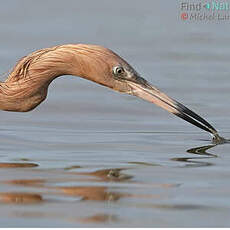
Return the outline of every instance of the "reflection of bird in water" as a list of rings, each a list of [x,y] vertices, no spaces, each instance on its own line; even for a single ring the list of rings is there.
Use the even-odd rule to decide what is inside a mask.
[[[206,152],[208,150],[216,146],[216,144],[211,144],[213,145],[199,146],[201,147],[192,148],[188,150],[187,151],[187,152],[192,154],[201,155],[201,157],[185,157],[171,158],[171,160],[175,161],[189,163],[185,165],[187,166],[185,167],[197,167],[208,166],[212,166],[213,164],[213,163],[202,161],[198,161],[196,160],[215,158],[219,157],[217,155]]]
[[[68,44],[39,50],[32,53],[20,60],[9,75],[6,81],[0,83],[0,110],[24,112],[32,110],[42,102],[46,97],[49,84],[56,78],[62,75],[72,75],[79,76],[110,88],[117,91],[129,94],[134,95],[150,102],[154,103],[159,106],[204,130],[211,133],[218,138],[217,131],[206,121],[198,115],[181,104],[167,96],[149,83],[138,74],[126,61],[110,50],[100,46],[80,44]]]
[[[189,149],[186,151],[189,153],[200,155],[209,156],[213,158],[213,157],[217,157],[217,155],[205,152],[208,150],[216,146],[216,144],[212,144],[214,145],[209,145],[197,147]]]
[[[107,187],[91,186],[77,186],[75,187],[60,187],[59,189],[62,191],[66,194],[73,196],[78,196],[82,197],[83,200],[87,200],[106,201],[116,201],[118,200],[123,196],[122,193],[114,192],[110,192]]]
[[[9,192],[5,193],[0,193],[0,203],[25,203],[29,204],[30,203],[39,203],[43,201],[43,199],[41,195],[40,194],[32,193],[25,193],[21,192],[17,193],[12,193]]]

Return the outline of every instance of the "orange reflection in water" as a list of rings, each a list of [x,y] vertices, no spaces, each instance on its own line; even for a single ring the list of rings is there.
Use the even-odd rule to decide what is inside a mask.
[[[120,172],[125,169],[120,168],[116,168],[114,169],[107,169],[99,170],[92,172],[78,173],[76,174],[83,175],[87,175],[96,177],[106,182],[107,181],[119,181],[117,182],[126,181],[132,179],[132,176],[127,174],[122,173]]]
[[[123,196],[121,193],[113,192],[108,191],[108,188],[106,187],[80,186],[82,187],[60,187],[59,189],[65,193],[66,194],[73,196],[77,196],[82,197],[83,200],[105,201],[115,201],[119,199]]]
[[[32,167],[36,167],[40,165],[33,163],[13,163],[5,162],[1,162],[0,164],[0,168],[23,168]]]
[[[43,179],[18,179],[16,180],[10,180],[5,182],[5,183],[10,184],[22,186],[34,186],[43,187],[45,182],[45,180]]]
[[[0,202],[5,203],[9,203],[20,204],[24,203],[26,204],[35,203],[39,203],[43,201],[43,199],[41,195],[33,193],[0,193]]]
[[[81,218],[78,220],[83,223],[100,223],[107,222],[116,221],[119,219],[114,215],[102,214],[99,214],[91,216],[87,217]]]

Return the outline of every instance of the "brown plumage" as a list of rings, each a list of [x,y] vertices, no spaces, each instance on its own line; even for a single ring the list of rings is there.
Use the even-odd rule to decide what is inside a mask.
[[[108,71],[117,61],[116,55],[110,50],[98,46],[77,44],[79,45],[67,45],[57,46],[50,48],[38,50],[21,59],[13,69],[6,81],[1,83],[0,88],[0,93],[4,96],[0,101],[0,107],[2,110],[13,111],[29,111],[33,109],[43,101],[46,97],[49,84],[57,77],[63,75],[76,75],[96,82],[112,88],[115,87],[113,79],[102,73]]]
[[[170,112],[199,127],[215,135],[217,132],[209,123],[193,112],[184,106],[166,95],[150,84],[144,79],[124,60],[112,51],[101,46],[81,44],[67,44],[39,50],[34,52],[23,58],[18,62],[9,75],[5,82],[0,82],[0,110],[24,112],[32,110],[42,102],[46,97],[49,84],[56,78],[62,75],[75,75],[95,82],[115,90],[137,96],[143,99],[156,104]]]

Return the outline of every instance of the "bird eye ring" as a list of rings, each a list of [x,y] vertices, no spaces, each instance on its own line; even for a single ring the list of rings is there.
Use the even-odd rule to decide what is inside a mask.
[[[124,72],[124,68],[120,66],[117,66],[113,68],[113,73],[116,75],[120,75]]]

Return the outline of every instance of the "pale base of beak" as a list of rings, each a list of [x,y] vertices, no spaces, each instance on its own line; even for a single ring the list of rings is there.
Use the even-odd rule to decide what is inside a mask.
[[[174,114],[178,113],[177,109],[173,107],[176,107],[176,105],[174,105],[171,98],[170,98],[166,95],[158,90],[158,89],[151,87],[151,90],[147,88],[142,87],[139,85],[133,82],[129,82],[131,83],[128,83],[132,90],[129,94],[131,94],[138,97],[143,99],[149,102],[153,103]]]

